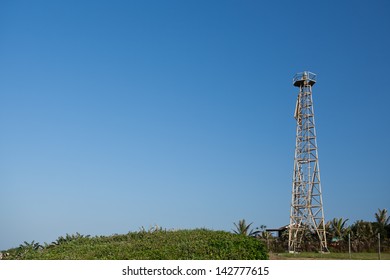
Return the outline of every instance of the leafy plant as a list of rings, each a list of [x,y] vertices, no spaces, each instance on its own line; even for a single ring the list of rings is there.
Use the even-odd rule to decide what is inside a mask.
[[[349,230],[349,228],[346,228],[346,224],[348,220],[348,219],[343,220],[343,218],[334,218],[330,223],[329,231],[333,237],[334,241],[336,241],[343,240],[346,235],[348,234]]]
[[[390,222],[390,218],[388,215],[387,209],[378,209],[378,211],[375,215],[376,222],[374,226],[375,226],[375,232],[378,233],[384,238],[388,237],[387,230],[387,228]]]
[[[242,235],[238,235],[223,231],[215,231],[204,229],[196,229],[194,230],[179,230],[173,231],[163,230],[159,230],[131,232],[123,235],[103,236],[87,238],[77,238],[67,242],[61,241],[67,237],[63,237],[57,246],[48,246],[38,251],[34,250],[29,250],[22,254],[15,254],[14,249],[8,250],[7,259],[59,259],[92,260],[96,259],[103,260],[123,260],[127,259],[142,260],[156,260],[160,259],[169,260],[189,260],[196,259],[200,260],[257,259],[268,259],[268,255],[263,242],[258,239]]]
[[[260,233],[260,231],[251,229],[250,228],[253,223],[247,224],[246,223],[245,219],[243,219],[238,221],[238,224],[234,223],[233,223],[236,228],[233,232],[240,235],[251,236],[255,236]]]
[[[22,250],[38,250],[43,248],[43,246],[38,243],[40,242],[35,242],[34,240],[30,243],[29,243],[26,241],[24,241],[24,243],[20,245],[19,244],[19,249]]]

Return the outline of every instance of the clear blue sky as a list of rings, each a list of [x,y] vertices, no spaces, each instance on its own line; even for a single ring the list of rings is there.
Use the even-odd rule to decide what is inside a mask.
[[[234,223],[243,218],[257,226],[278,227],[289,223],[295,135],[294,109],[297,91],[291,83],[294,73],[308,70],[318,74],[317,83],[313,88],[325,215],[326,221],[336,217],[350,218],[350,224],[359,219],[372,221],[378,208],[390,208],[389,160],[390,156],[390,89],[390,5],[388,1],[108,1],[0,1],[0,250],[16,246],[25,241],[50,242],[67,233],[103,235],[133,231],[155,225],[170,229],[207,227],[211,229],[231,230]]]

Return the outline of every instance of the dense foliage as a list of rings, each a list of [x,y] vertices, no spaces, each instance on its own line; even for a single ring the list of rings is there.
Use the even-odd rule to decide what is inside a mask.
[[[34,242],[22,244],[17,248],[11,249],[3,253],[4,259],[53,259],[58,260],[62,259],[73,260],[151,260],[205,260],[209,259],[214,260],[221,260],[235,259],[239,260],[256,259],[268,259],[268,255],[262,241],[253,237],[234,234],[222,231],[213,231],[205,229],[169,231],[160,229],[156,229],[147,231],[143,230],[122,235],[91,237],[78,234],[58,238],[56,242],[42,246]]]
[[[375,215],[375,221],[371,222],[359,220],[348,226],[347,224],[350,219],[334,218],[325,224],[328,248],[333,253],[349,252],[349,248],[354,253],[360,252],[361,253],[365,252],[370,253],[377,252],[390,253],[390,218],[386,209],[378,209],[378,211]],[[271,252],[276,252],[281,253],[286,251],[288,247],[288,230],[287,228],[278,239],[269,235],[264,235],[262,231],[260,237],[267,245],[267,249]],[[319,242],[317,234],[309,231],[306,231],[303,237],[302,250],[304,252],[314,252],[319,251]]]

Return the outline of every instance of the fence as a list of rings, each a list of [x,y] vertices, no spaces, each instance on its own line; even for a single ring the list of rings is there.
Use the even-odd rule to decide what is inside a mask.
[[[378,253],[378,258],[381,259],[381,253],[390,253],[390,239],[382,237],[380,234],[368,237],[355,237],[349,234],[342,239],[337,240],[333,239],[333,242],[330,238],[328,241],[328,248],[330,252],[339,253],[347,253],[351,254],[356,253]],[[287,251],[288,247],[288,235],[284,234],[280,237],[274,237],[270,235],[260,238],[265,243],[267,247],[270,252],[278,253],[282,253]],[[313,236],[305,236],[305,237],[302,243],[302,251],[309,252],[318,252],[319,241]]]

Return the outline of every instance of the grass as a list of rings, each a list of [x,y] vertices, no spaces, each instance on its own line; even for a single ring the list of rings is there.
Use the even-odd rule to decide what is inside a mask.
[[[331,253],[325,254],[314,252],[303,252],[298,254],[282,253],[270,253],[270,259],[277,260],[299,260],[303,259],[312,260],[351,260],[349,259],[356,260],[378,260],[378,253],[352,253],[351,256],[347,253]],[[381,260],[390,260],[390,253],[381,253]]]
[[[264,245],[261,241],[255,238],[231,233],[223,231],[215,231],[204,229],[169,231],[160,229],[151,231],[129,232],[128,234],[96,237],[86,237],[82,235],[69,235],[57,239],[57,242],[43,246],[33,242],[24,244],[17,248],[12,249],[2,252],[6,259],[32,259],[37,260],[41,259],[64,260],[181,260],[221,260],[236,259],[240,260],[269,259]]]

